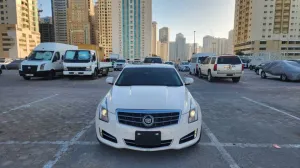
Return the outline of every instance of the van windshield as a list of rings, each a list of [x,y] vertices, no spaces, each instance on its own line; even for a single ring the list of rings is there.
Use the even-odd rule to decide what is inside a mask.
[[[44,61],[47,60],[51,60],[54,52],[52,51],[32,51],[28,58],[28,60],[40,60]]]
[[[64,62],[90,62],[91,58],[91,54],[90,51],[84,50],[68,50],[65,55]]]

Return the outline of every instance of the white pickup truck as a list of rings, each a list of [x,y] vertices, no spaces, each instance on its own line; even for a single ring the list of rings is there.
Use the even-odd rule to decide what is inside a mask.
[[[89,76],[93,79],[99,78],[98,77],[99,73],[103,76],[107,76],[109,71],[109,68],[112,68],[112,63],[110,62],[100,62],[96,51],[94,50],[88,50],[83,49],[79,50],[67,50],[63,59],[63,64],[64,68],[63,72],[64,76],[68,76],[71,79],[75,77],[76,76]]]

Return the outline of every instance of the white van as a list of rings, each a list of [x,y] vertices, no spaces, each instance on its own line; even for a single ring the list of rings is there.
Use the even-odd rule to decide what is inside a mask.
[[[206,59],[207,57],[211,56],[215,56],[215,54],[213,53],[197,53],[199,54],[194,54],[191,59],[190,66],[190,74],[192,75],[196,75],[197,77],[199,73],[200,63]]]
[[[56,76],[64,74],[63,73],[63,65],[62,58],[66,51],[67,50],[75,50],[79,48],[76,46],[64,44],[56,43],[41,43],[32,51],[25,61],[22,62],[19,71],[19,75],[23,77],[25,80],[29,80],[33,77],[46,77],[51,80],[52,79]]]

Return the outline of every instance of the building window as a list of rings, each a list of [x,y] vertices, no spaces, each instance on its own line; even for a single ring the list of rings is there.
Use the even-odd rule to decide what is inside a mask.
[[[266,50],[266,48],[259,48],[259,50]]]

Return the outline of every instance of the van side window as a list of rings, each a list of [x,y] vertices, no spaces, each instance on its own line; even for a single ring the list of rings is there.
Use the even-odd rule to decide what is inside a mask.
[[[213,57],[211,60],[211,64],[215,64],[216,60],[216,57]]]
[[[194,63],[196,63],[197,57],[193,58],[192,58],[191,62]]]
[[[57,59],[58,60],[62,59],[60,58],[60,54],[61,53],[57,52],[56,51],[55,56]]]

